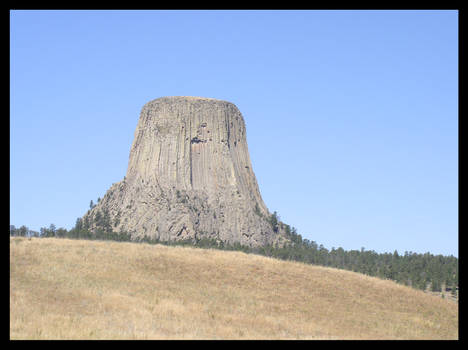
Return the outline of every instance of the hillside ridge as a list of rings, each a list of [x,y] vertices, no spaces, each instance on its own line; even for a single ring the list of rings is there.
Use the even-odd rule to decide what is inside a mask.
[[[50,238],[10,238],[10,308],[11,339],[458,339],[458,308],[457,304],[393,282],[348,271],[242,253],[207,249],[123,242],[93,241]]]

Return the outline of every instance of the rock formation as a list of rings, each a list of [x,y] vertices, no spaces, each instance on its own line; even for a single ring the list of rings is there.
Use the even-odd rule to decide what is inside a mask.
[[[113,185],[95,207],[86,213],[84,218],[91,223],[91,229],[96,228],[92,223],[104,212],[108,217],[113,231],[127,231],[136,239],[146,236],[164,241],[208,238],[230,243],[238,242],[248,246],[258,246],[268,244],[282,244],[287,238],[281,227],[273,227],[269,220],[271,216],[262,199],[252,167],[247,146],[245,124],[239,109],[232,103],[211,98],[191,97],[162,97],[143,105],[130,153],[127,174],[122,181]]]

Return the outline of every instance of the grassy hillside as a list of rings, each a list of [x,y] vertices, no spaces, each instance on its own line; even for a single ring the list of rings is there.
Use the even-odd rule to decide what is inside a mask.
[[[382,280],[353,272],[280,260],[237,252],[143,244],[44,238],[10,238],[10,339],[458,339],[458,304],[387,280]]]

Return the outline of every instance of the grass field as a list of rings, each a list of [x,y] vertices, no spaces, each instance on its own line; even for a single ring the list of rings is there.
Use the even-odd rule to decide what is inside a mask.
[[[238,252],[144,244],[45,238],[10,238],[10,339],[458,339],[458,304],[387,280],[383,280],[348,271],[284,261]]]

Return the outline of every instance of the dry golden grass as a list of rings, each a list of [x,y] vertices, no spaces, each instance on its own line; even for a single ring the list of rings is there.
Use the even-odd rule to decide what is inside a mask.
[[[86,241],[48,238],[44,239],[10,238],[10,339],[458,339],[458,304],[391,282],[347,271],[278,260],[236,252],[130,243]]]

